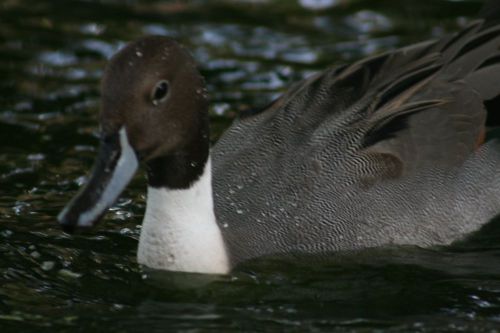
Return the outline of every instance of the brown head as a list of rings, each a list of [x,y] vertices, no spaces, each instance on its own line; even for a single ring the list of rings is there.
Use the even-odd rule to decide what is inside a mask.
[[[101,127],[101,144],[100,151],[89,182],[68,205],[59,216],[60,222],[69,229],[75,226],[89,226],[99,219],[120,194],[135,173],[139,162],[144,162],[147,168],[149,186],[178,189],[189,187],[202,173],[208,157],[209,141],[208,114],[208,99],[203,80],[194,61],[187,50],[172,39],[156,36],[147,36],[129,44],[110,60],[103,77],[101,89],[102,94],[100,119]]]

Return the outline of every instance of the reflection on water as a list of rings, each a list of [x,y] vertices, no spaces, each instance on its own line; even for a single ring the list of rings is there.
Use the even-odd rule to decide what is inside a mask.
[[[304,0],[290,1],[269,0],[211,1],[51,1],[5,0],[0,3],[0,249],[0,331],[20,332],[62,329],[129,331],[190,329],[248,331],[348,331],[382,329],[389,331],[476,330],[486,331],[496,329],[500,320],[499,228],[493,224],[473,239],[450,249],[391,249],[354,254],[333,255],[327,262],[313,262],[308,258],[291,262],[271,258],[246,264],[231,276],[206,281],[204,277],[142,272],[134,261],[144,204],[144,182],[141,174],[135,179],[98,229],[89,234],[72,236],[63,234],[54,221],[57,213],[85,180],[94,157],[98,134],[99,82],[106,61],[128,41],[144,34],[169,35],[181,41],[192,51],[206,77],[212,101],[211,112],[214,141],[238,111],[265,104],[278,95],[291,83],[327,66],[336,65],[378,52],[444,34],[464,25],[480,6],[477,1]]]

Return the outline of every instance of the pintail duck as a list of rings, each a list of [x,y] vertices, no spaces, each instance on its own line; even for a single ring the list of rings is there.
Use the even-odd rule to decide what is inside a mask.
[[[294,85],[278,99],[263,109],[243,112],[211,149],[209,145],[208,99],[203,80],[189,52],[169,37],[148,36],[131,43],[111,58],[102,82],[101,145],[92,175],[85,186],[59,215],[59,220],[67,230],[92,226],[115,201],[142,163],[147,171],[147,204],[138,248],[138,262],[151,268],[175,271],[206,273],[227,273],[239,262],[264,255],[319,254],[401,244],[428,246],[451,243],[480,228],[500,212],[500,142],[486,139],[490,126],[496,125],[500,98],[500,25],[494,19],[500,12],[497,2],[492,1],[484,15],[453,35],[376,55],[349,65],[328,69]]]

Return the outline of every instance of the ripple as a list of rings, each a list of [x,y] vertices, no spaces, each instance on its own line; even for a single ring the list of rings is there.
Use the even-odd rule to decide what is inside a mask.
[[[110,43],[102,40],[94,39],[89,39],[82,41],[81,46],[86,50],[95,52],[107,59],[111,58],[115,53],[125,46],[125,42]]]
[[[56,66],[67,66],[76,64],[78,60],[76,56],[73,54],[60,51],[47,51],[49,52],[44,52],[39,55],[39,61],[47,65]]]
[[[339,4],[341,0],[299,0],[299,3],[302,7],[313,10],[322,10],[333,7]]]
[[[27,157],[28,160],[31,161],[41,161],[45,159],[46,157],[45,155],[40,153],[35,153],[37,154],[29,154]]]
[[[391,20],[387,17],[380,13],[368,10],[362,10],[351,16],[347,16],[345,20],[348,25],[352,28],[355,29],[361,33],[371,33],[390,30],[393,26]]]
[[[96,23],[92,22],[93,23],[87,23],[81,26],[80,27],[80,31],[85,34],[94,35],[101,35],[106,30],[106,26],[103,24]]]
[[[143,34],[156,35],[169,36],[174,37],[178,36],[178,35],[177,31],[169,29],[166,27],[162,25],[158,24],[146,24],[141,30],[145,33]]]

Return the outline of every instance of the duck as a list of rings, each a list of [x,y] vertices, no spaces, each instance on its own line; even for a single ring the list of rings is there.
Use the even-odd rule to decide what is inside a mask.
[[[130,43],[111,58],[104,72],[101,85],[100,144],[95,164],[88,181],[57,217],[67,232],[93,227],[118,198],[141,165],[145,168],[147,177],[147,202],[138,246],[137,263],[153,269],[204,274],[228,274],[240,263],[267,255],[290,256],[298,254],[317,255],[391,246],[413,245],[423,247],[446,245],[463,239],[489,222],[500,212],[500,143],[489,133],[498,125],[500,100],[500,10],[496,1],[489,1],[479,17],[454,34],[377,54],[350,64],[328,68],[291,86],[285,93],[265,107],[242,111],[212,148],[209,139],[209,97],[197,64],[187,49],[171,38],[160,36],[144,36]]]

